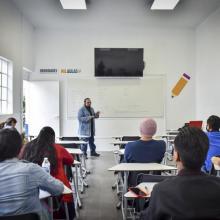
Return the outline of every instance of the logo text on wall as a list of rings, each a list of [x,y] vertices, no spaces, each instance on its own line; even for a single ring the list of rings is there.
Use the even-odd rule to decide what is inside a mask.
[[[62,75],[71,74],[80,73],[81,71],[81,69],[75,68],[59,68],[61,69],[53,68],[41,68],[40,71],[41,74],[56,74],[58,73]]]

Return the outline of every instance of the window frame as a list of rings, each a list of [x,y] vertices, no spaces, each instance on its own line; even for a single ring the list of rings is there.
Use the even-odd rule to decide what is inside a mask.
[[[1,56],[0,57],[0,115],[12,114],[13,113],[12,108],[13,110],[12,101],[12,86],[13,78],[12,80],[13,72],[13,62]],[[7,64],[6,71],[3,72],[3,66]],[[3,80],[4,78],[4,82]],[[5,82],[6,80],[6,84]],[[3,96],[4,94],[4,98]]]

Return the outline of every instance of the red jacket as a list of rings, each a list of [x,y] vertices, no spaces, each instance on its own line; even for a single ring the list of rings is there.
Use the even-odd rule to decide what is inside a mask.
[[[57,179],[58,179],[64,183],[68,188],[71,188],[70,184],[65,173],[64,169],[64,165],[69,165],[71,166],[73,164],[74,158],[65,148],[58,144],[54,144],[55,149],[56,151],[57,161],[57,165],[56,170],[52,171],[54,170],[51,171],[51,175]],[[68,202],[72,202],[73,200],[73,196],[72,194],[68,194],[62,196],[63,201]]]

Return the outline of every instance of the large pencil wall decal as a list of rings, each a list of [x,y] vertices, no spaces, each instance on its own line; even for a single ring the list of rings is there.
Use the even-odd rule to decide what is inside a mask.
[[[183,74],[177,83],[174,87],[171,92],[172,94],[172,98],[175,98],[173,97],[178,96],[185,86],[190,79],[190,76],[185,73],[183,73]]]

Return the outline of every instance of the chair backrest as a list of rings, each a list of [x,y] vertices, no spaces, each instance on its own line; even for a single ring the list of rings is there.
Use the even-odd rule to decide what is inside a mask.
[[[67,141],[79,141],[80,140],[79,137],[73,136],[71,137],[60,137],[60,140]]]
[[[190,121],[189,123],[189,127],[196,127],[201,129],[202,127],[202,125],[203,121]]]
[[[138,136],[123,136],[122,139],[122,141],[133,141],[138,140],[141,138]]]
[[[0,220],[40,220],[40,218],[38,214],[36,213],[29,213],[27,214],[18,215],[8,216],[0,216]]]
[[[138,136],[123,136],[122,139],[122,141],[135,141],[140,139],[140,137]],[[124,149],[125,148],[125,144],[121,144],[120,147],[120,149]]]
[[[80,140],[79,137],[73,136],[71,137],[60,137],[59,139],[62,141],[79,141]],[[70,143],[72,144],[68,143],[69,144],[65,143],[67,144],[61,143],[62,146],[66,148],[74,148],[78,149],[79,148],[78,144]]]

